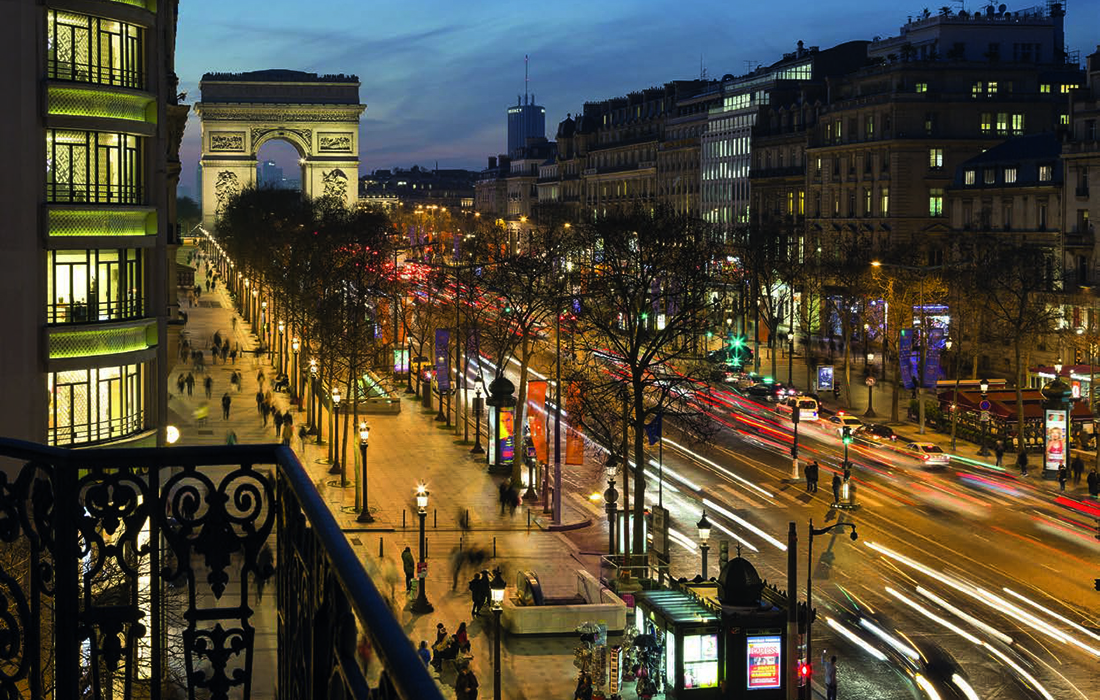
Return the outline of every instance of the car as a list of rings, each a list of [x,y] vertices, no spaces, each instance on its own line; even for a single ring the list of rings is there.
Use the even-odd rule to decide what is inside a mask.
[[[863,426],[863,424],[858,417],[843,412],[839,412],[827,420],[835,426],[838,435],[842,435],[845,427],[849,428],[853,434]]]
[[[711,381],[727,384],[733,384],[739,379],[740,373],[736,368],[730,365],[722,363],[713,366],[710,373]]]
[[[796,406],[799,413],[798,417],[800,422],[809,421],[817,421],[819,417],[819,407],[818,402],[814,399],[806,396],[796,395],[783,398],[777,402],[776,407],[777,413],[793,417]]]
[[[865,424],[859,431],[856,436],[857,438],[868,442],[890,444],[895,443],[899,436],[889,426],[882,424]]]
[[[752,361],[753,357],[753,351],[744,345],[732,348],[724,348],[707,353],[706,360],[711,363],[732,365],[738,367],[742,367]]]
[[[910,442],[905,445],[902,451],[911,456],[923,462],[925,467],[944,467],[950,464],[950,455],[946,454],[937,444],[926,442]]]
[[[785,390],[782,384],[765,380],[752,385],[742,391],[745,395],[755,398],[763,399],[767,401],[775,401],[783,394]]]

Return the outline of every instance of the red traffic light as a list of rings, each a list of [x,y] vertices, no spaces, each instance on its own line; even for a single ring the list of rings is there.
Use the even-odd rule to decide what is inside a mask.
[[[808,679],[812,672],[812,664],[805,662],[800,662],[798,666],[798,674],[800,678],[804,679]]]

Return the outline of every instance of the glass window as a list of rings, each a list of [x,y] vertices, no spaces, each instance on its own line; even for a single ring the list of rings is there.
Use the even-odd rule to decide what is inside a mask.
[[[1052,178],[1052,173],[1053,169],[1051,165],[1039,165],[1039,181],[1050,181]]]
[[[986,92],[987,96],[993,96],[997,93],[998,89],[998,83],[994,81],[990,81],[987,85],[987,89]]]
[[[1017,176],[1017,169],[1014,167],[1010,168],[1005,168],[1004,173],[1004,182],[1007,184],[1011,184],[1016,182]]]
[[[136,249],[117,250],[65,250],[49,251],[47,261],[47,323],[80,323],[138,318],[143,315],[143,280],[141,251]]]
[[[920,93],[926,93],[928,89],[927,83],[923,82],[917,82],[915,88],[915,92]]]
[[[874,134],[874,116],[865,116],[865,138],[869,139],[873,138]]]
[[[1051,86],[1049,83],[1045,83],[1040,85],[1040,93],[1050,93],[1051,91]]]
[[[941,169],[943,166],[943,148],[933,148],[929,150],[929,167],[933,169]]]
[[[79,203],[83,202],[133,204],[141,204],[143,200],[143,141],[140,137],[128,134],[58,130],[49,129],[46,133],[47,202],[56,203]]]
[[[943,206],[944,192],[942,188],[933,188],[930,190],[929,201],[929,216],[934,217],[939,217],[943,215]]]
[[[718,663],[717,635],[690,635],[683,638],[684,688],[702,688],[717,687]]]
[[[995,184],[995,168],[983,168],[983,184]]]
[[[1013,135],[1019,136],[1024,134],[1024,114],[1012,114],[1011,119],[1011,126]]]
[[[974,185],[976,181],[976,170],[966,170],[964,177],[964,183],[967,185]]]
[[[881,208],[880,215],[885,217],[889,215],[889,187],[882,187],[880,196],[881,204]]]
[[[1008,131],[1008,113],[997,113],[996,124],[996,130],[998,135],[1006,135]]]
[[[47,10],[47,74],[50,79],[113,85],[144,89],[143,50],[143,30],[139,27],[111,20],[52,10]]]
[[[984,92],[984,85],[983,81],[977,81],[972,84],[972,97],[977,97],[981,96]]]
[[[667,684],[672,688],[676,688],[676,639],[672,630],[666,630],[664,635],[665,653],[665,675]]]
[[[983,112],[980,116],[980,130],[983,135],[989,135],[992,130],[992,113],[987,113]]]
[[[145,367],[141,365],[127,365],[119,367],[97,368],[48,374],[49,408],[47,441],[51,445],[91,444],[122,438],[140,432],[144,427],[143,404],[143,390]]]

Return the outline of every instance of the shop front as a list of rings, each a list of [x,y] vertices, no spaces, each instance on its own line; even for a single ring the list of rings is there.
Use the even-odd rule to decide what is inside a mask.
[[[717,698],[717,688],[724,675],[720,661],[724,656],[724,643],[719,616],[687,592],[671,590],[653,590],[636,593],[635,622],[640,634],[651,637],[655,646],[655,667],[648,670],[651,678],[660,679],[659,688],[663,687],[666,698]]]

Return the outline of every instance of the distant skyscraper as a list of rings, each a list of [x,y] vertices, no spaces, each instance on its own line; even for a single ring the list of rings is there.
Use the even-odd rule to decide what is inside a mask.
[[[521,99],[517,95],[517,105],[508,109],[508,155],[515,156],[517,150],[525,146],[528,138],[537,137],[545,138],[545,109],[541,106],[535,104],[534,96],[527,93],[528,74],[526,69],[527,58],[525,55],[525,92]]]
[[[264,187],[281,188],[285,187],[283,169],[276,164],[275,161],[268,160],[261,163],[258,168],[258,180],[260,185]]]

